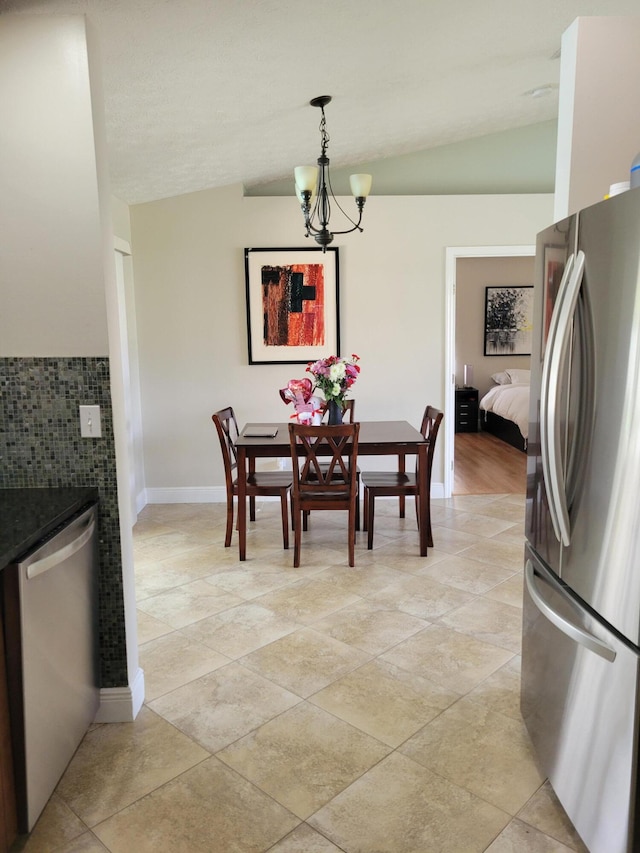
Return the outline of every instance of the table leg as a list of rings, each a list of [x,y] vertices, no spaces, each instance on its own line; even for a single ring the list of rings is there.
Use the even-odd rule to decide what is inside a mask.
[[[418,487],[420,499],[419,500],[419,529],[420,551],[420,556],[427,556],[428,536],[428,513],[427,490],[427,444],[418,446]]]
[[[239,561],[246,561],[246,531],[247,527],[246,508],[246,483],[247,479],[246,458],[246,449],[242,446],[238,446],[237,451],[238,505],[237,509],[238,515]]]
[[[398,456],[398,472],[403,475],[406,471],[406,456],[401,452]],[[399,518],[405,518],[405,496],[400,494],[399,499]]]

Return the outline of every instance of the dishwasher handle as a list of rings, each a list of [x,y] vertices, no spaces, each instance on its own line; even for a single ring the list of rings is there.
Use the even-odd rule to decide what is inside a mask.
[[[88,518],[86,526],[78,536],[70,542],[52,553],[41,559],[29,564],[26,569],[26,578],[30,580],[50,570],[66,560],[82,548],[89,542],[95,531],[95,514],[92,513]]]

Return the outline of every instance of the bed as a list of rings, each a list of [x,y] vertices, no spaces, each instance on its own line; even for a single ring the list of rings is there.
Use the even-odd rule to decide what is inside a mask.
[[[491,377],[496,384],[480,400],[481,419],[482,429],[495,435],[502,440],[526,453],[528,434],[529,408],[529,383],[530,371],[513,368],[495,374]]]

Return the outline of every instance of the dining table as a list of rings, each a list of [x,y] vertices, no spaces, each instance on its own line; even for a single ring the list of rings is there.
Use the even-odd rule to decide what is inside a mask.
[[[262,422],[252,422],[245,425],[235,442],[238,471],[238,519],[239,561],[246,561],[247,516],[246,497],[247,474],[254,471],[257,458],[285,458],[291,455],[288,423]],[[418,456],[418,488],[420,497],[427,492],[427,450],[430,442],[421,432],[406,421],[401,420],[385,421],[360,421],[358,456],[393,456],[397,458],[399,471],[405,471],[406,455]],[[428,514],[427,501],[418,499],[419,531],[419,548],[421,556],[427,556],[428,531]]]

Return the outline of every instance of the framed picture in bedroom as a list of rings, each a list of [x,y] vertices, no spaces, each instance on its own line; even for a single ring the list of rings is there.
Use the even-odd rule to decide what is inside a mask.
[[[339,279],[338,248],[327,248],[324,253],[320,248],[245,248],[245,274],[248,350],[248,364],[304,364],[327,356],[340,354]]]
[[[485,291],[484,348],[484,356],[505,356],[530,355],[532,347],[533,307],[533,285],[525,286],[486,286]]]

